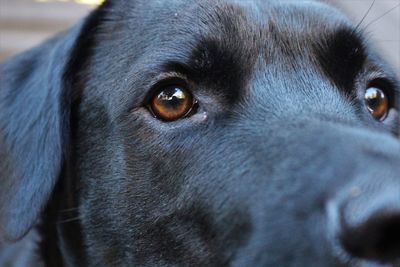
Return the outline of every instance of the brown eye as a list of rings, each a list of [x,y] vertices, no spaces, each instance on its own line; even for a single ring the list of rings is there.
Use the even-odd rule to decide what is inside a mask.
[[[193,99],[192,94],[186,89],[180,86],[173,85],[165,87],[152,97],[150,105],[150,109],[154,116],[162,120],[167,121],[172,121],[177,120],[184,117],[188,115],[192,109],[195,103]]]
[[[366,104],[369,111],[376,120],[382,121],[386,118],[389,108],[389,102],[387,97],[383,91],[381,89],[373,87],[371,87],[366,90],[364,98]]]

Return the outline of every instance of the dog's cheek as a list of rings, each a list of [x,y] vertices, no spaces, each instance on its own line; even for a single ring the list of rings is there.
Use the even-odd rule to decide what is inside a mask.
[[[170,259],[179,259],[172,256],[181,253],[173,234],[167,229],[170,224],[166,224],[164,228],[154,222],[165,220],[162,218],[172,213],[175,207],[175,198],[179,195],[180,185],[180,175],[176,173],[177,167],[145,152],[154,150],[143,147],[143,143],[131,151],[131,147],[119,142],[126,139],[113,135],[106,128],[100,127],[98,131],[91,130],[89,139],[102,140],[95,145],[83,145],[81,152],[81,175],[83,183],[82,206],[81,212],[85,237],[91,260],[93,265],[100,264],[112,266],[117,266],[123,262],[161,262]],[[177,154],[175,159],[179,162]],[[140,251],[148,251],[144,254]]]
[[[82,102],[74,117],[78,118],[75,123],[76,131],[73,136],[73,156],[76,166],[76,177],[80,194],[80,215],[84,244],[87,249],[88,257],[88,266],[119,266],[120,262],[126,259],[129,234],[124,224],[126,209],[125,190],[117,172],[124,169],[119,159],[119,145],[115,140],[114,130],[109,119],[109,111],[95,100],[95,96],[89,97],[84,94]]]
[[[205,132],[200,129],[178,134],[163,135],[137,122],[116,125],[111,123],[108,110],[93,100],[85,100],[82,105],[79,116],[81,120],[78,125],[79,130],[76,135],[76,154],[79,165],[78,172],[81,183],[81,213],[85,244],[88,249],[89,266],[101,265],[112,266],[122,266],[134,263],[144,266],[176,265],[181,266],[193,265],[202,266],[213,264],[223,266],[239,247],[246,243],[251,227],[248,214],[238,214],[239,210],[233,204],[222,213],[217,211],[219,203],[223,200],[215,179],[208,174],[213,173],[207,163],[210,159],[216,157],[216,148],[212,144],[219,141],[214,131]],[[226,182],[224,168],[213,171],[221,174],[222,181]],[[217,160],[218,164],[226,165],[224,160]],[[220,199],[213,202],[215,196]]]

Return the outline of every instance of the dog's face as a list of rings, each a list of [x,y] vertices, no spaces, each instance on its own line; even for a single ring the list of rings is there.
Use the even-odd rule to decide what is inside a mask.
[[[1,216],[4,234],[10,238],[18,238],[32,226],[46,203],[60,173],[58,193],[64,197],[54,196],[60,252],[66,264],[82,266],[351,266],[378,262],[395,264],[400,254],[400,196],[399,87],[395,77],[365,42],[357,29],[337,11],[324,5],[306,1],[109,1],[97,10],[81,25],[35,50],[5,64],[2,70],[6,77],[0,100],[4,112],[0,116],[1,177],[6,182],[1,192],[3,202]],[[75,215],[65,219],[67,210]]]

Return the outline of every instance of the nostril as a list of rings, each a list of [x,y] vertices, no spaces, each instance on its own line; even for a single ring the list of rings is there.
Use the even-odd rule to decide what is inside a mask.
[[[392,262],[400,259],[400,210],[389,211],[372,216],[363,223],[357,226],[353,226],[343,231],[340,237],[344,248],[354,257],[383,262]]]

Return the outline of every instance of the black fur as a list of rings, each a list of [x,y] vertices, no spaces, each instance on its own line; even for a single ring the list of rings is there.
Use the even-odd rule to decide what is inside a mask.
[[[0,114],[0,266],[13,266],[352,266],[375,263],[397,265],[400,255],[400,155],[399,84],[394,75],[347,18],[331,7],[310,1],[249,1],[207,0],[141,1],[110,0],[101,6],[75,27],[37,47],[1,64]],[[173,122],[163,122],[153,117],[146,107],[152,94],[166,80],[187,84],[199,104],[192,116]],[[391,109],[385,122],[374,121],[362,99],[368,86],[380,86],[390,98]],[[362,239],[374,238],[372,242],[363,244]],[[380,239],[383,234],[393,238]]]

